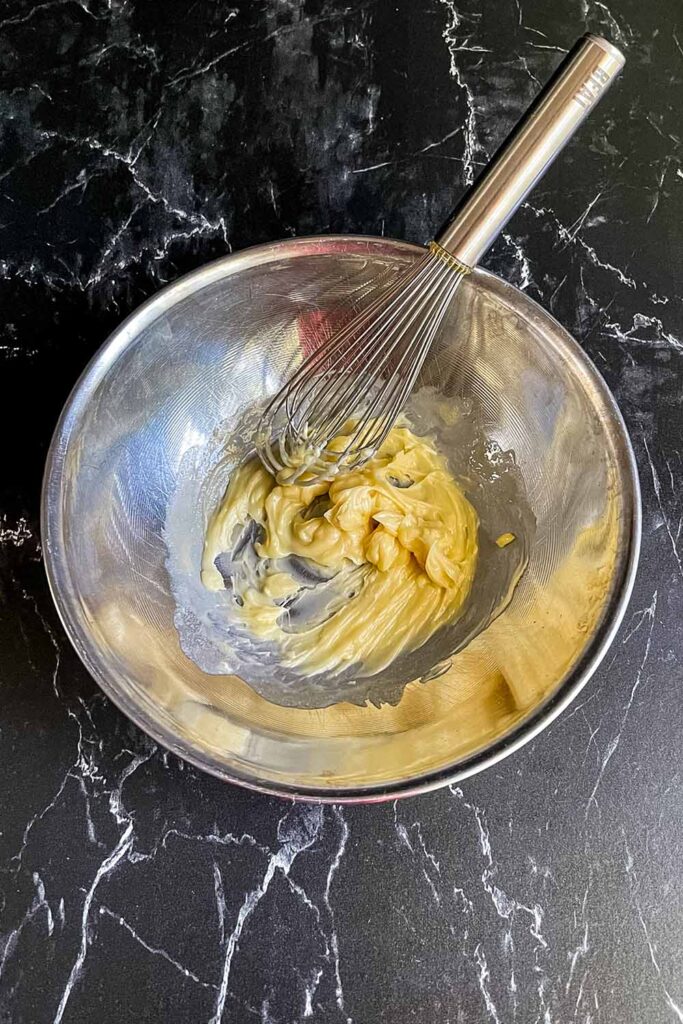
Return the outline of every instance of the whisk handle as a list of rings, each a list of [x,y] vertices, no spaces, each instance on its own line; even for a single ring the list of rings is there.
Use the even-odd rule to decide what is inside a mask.
[[[528,194],[606,91],[625,63],[624,55],[612,44],[599,36],[588,34],[581,38],[570,52],[458,208],[451,222],[437,240],[441,246],[469,267],[475,266]]]

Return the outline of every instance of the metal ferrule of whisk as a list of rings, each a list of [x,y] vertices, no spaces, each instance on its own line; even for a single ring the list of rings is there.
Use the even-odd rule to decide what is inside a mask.
[[[456,210],[446,228],[409,267],[397,270],[390,284],[383,280],[365,306],[318,346],[268,404],[260,420],[256,441],[257,450],[267,469],[283,482],[313,483],[362,466],[381,446],[405,405],[460,282],[472,270],[623,67],[625,57],[611,43],[593,34],[579,40]]]

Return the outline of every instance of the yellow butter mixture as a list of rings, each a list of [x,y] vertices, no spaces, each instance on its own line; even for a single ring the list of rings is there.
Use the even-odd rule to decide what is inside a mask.
[[[277,482],[255,457],[234,472],[222,501],[208,525],[202,563],[202,582],[210,589],[232,588],[237,618],[254,637],[276,643],[283,664],[305,673],[336,672],[355,664],[364,675],[382,670],[400,654],[419,647],[439,628],[457,617],[470,591],[477,563],[478,516],[429,440],[415,435],[406,427],[394,427],[375,456],[360,469],[326,482],[303,486]],[[236,551],[246,549],[251,538],[252,559],[246,570]]]

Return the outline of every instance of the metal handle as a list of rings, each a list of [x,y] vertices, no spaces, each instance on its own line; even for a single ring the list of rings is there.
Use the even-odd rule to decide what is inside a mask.
[[[508,138],[456,212],[449,225],[437,240],[451,255],[469,267],[473,267],[493,242],[513,214],[608,88],[625,63],[624,55],[613,45],[601,37],[589,34],[578,41],[512,134]]]

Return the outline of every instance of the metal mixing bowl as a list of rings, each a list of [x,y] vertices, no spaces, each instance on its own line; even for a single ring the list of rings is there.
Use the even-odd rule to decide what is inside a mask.
[[[369,800],[427,790],[482,770],[535,736],[576,696],[601,660],[623,616],[633,582],[640,540],[640,496],[632,450],[619,411],[596,370],[561,326],[523,293],[482,270],[467,279],[432,351],[423,378],[437,384],[440,397],[473,408],[488,436],[515,454],[537,522],[528,568],[506,610],[431,680],[410,682],[397,706],[359,707],[345,703],[307,711],[268,703],[238,677],[204,674],[182,651],[176,630],[164,530],[184,454],[212,438],[218,426],[277,388],[303,335],[289,329],[305,313],[311,323],[392,261],[416,260],[422,250],[402,242],[354,237],[322,237],[261,246],[212,263],[162,291],[131,316],[97,353],[77,384],[59,421],[48,457],[42,503],[44,550],[50,585],[67,632],[91,674],[124,713],[166,747],[216,776],[269,792],[326,800]]]

